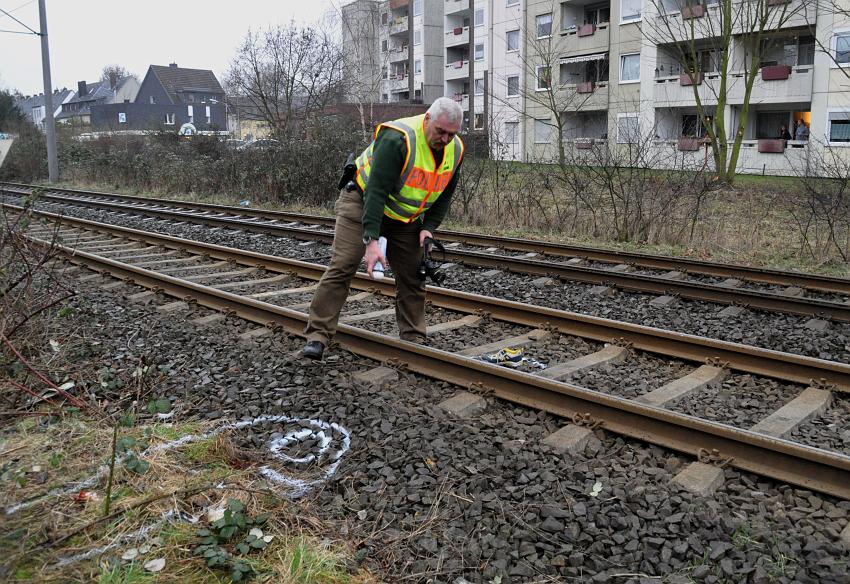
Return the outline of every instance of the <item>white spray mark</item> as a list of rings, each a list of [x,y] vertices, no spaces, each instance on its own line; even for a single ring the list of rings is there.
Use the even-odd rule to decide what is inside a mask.
[[[280,415],[276,416],[264,415],[250,420],[227,423],[200,435],[187,435],[175,440],[151,447],[140,453],[142,457],[179,447],[195,441],[211,438],[227,430],[244,428],[266,423],[297,424],[301,425],[302,429],[291,432],[280,438],[269,441],[266,446],[273,458],[285,463],[305,464],[325,458],[333,440],[328,434],[337,433],[342,437],[340,447],[327,458],[328,465],[318,479],[308,480],[287,476],[267,466],[263,466],[258,469],[261,475],[276,483],[291,490],[285,495],[291,498],[298,498],[309,492],[312,488],[325,482],[335,474],[345,453],[350,449],[350,432],[345,428],[335,423],[329,423],[319,420],[298,418]],[[47,499],[63,496],[96,485],[108,472],[108,466],[103,464],[93,476],[53,490],[42,496],[15,504],[5,509],[5,514],[10,515],[39,503]],[[318,453],[296,458],[281,452],[290,446],[315,437],[318,443]],[[116,457],[116,464],[122,464],[126,456]]]

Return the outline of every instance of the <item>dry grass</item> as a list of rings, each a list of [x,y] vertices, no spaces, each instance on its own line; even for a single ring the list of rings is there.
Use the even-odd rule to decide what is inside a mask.
[[[266,549],[245,557],[258,574],[254,581],[292,583],[369,583],[375,579],[353,566],[351,546],[327,537],[333,530],[315,518],[305,500],[294,503],[279,497],[253,472],[254,462],[243,458],[225,433],[145,456],[151,467],[140,476],[117,464],[110,519],[97,523],[103,515],[104,478],[87,490],[97,498],[79,496],[77,491],[49,496],[69,483],[92,475],[108,461],[113,430],[105,424],[70,417],[50,422],[27,419],[6,427],[0,435],[0,503],[3,509],[20,502],[34,500],[34,505],[4,517],[0,531],[0,556],[4,557],[0,580],[15,582],[78,582],[125,583],[174,582],[200,583],[229,581],[226,572],[210,569],[191,552],[199,540],[196,526],[182,521],[161,521],[168,512],[204,518],[207,509],[218,507],[229,498],[241,500],[249,517],[268,512],[272,516],[262,531],[275,537]],[[208,424],[184,423],[121,429],[121,434],[152,446],[211,429]],[[148,544],[152,549],[132,562],[119,559],[126,550]],[[154,558],[165,558],[166,568],[157,574],[144,570],[143,563]],[[63,559],[94,551],[92,557],[63,565]],[[133,535],[147,527],[151,530],[138,538]],[[99,554],[98,549],[109,544],[118,544]]]

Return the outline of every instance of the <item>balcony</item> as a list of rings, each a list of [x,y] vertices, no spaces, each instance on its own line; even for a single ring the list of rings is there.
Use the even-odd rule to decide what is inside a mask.
[[[808,142],[788,141],[783,151],[768,152],[760,151],[759,140],[743,140],[741,146],[737,169],[739,173],[752,174],[789,175],[797,169],[806,169],[808,160]],[[706,156],[705,146],[697,140],[697,150],[679,148],[682,140],[653,140],[653,146],[659,153],[652,158],[664,164],[658,165],[668,168],[693,169],[706,167],[709,171],[715,167],[710,148]],[[731,151],[732,145],[731,141],[728,146]]]
[[[402,74],[395,75],[391,74],[386,81],[388,91],[407,91],[409,88],[409,76]]]
[[[408,60],[408,46],[402,46],[394,49],[389,52],[389,62],[403,62]]]
[[[813,65],[792,66],[786,79],[776,76],[774,70],[773,74],[763,75],[766,68],[761,69],[754,82],[750,100],[750,104],[794,102],[810,102],[812,97]],[[743,73],[732,73],[730,77],[730,85],[728,100],[730,104],[739,105],[743,104],[745,87]]]
[[[458,60],[460,61],[450,62],[445,65],[445,69],[444,78],[446,81],[465,78],[469,76],[469,60]]]
[[[596,52],[607,51],[609,47],[609,22],[593,25],[574,26],[563,30],[560,33],[563,38],[563,53],[568,55]]]
[[[389,31],[390,35],[393,35],[407,33],[408,29],[408,21],[407,17],[397,17],[390,25]]]
[[[609,92],[608,81],[600,81],[598,82],[586,82],[575,84],[569,84],[561,86],[569,97],[563,110],[568,112],[608,110],[609,104]]]
[[[445,0],[445,14],[450,15],[458,13],[465,11],[469,9],[469,0]]]
[[[683,7],[681,12],[678,7],[678,0],[662,0],[667,6],[666,11],[655,16],[656,22],[653,27],[663,35],[664,41],[685,41],[689,39],[703,39],[716,36],[718,30],[722,30],[720,18],[720,6],[718,2],[707,2]],[[768,0],[768,6],[772,7],[765,30],[777,30],[809,26],[817,20],[816,3],[805,0]],[[750,5],[753,0],[733,0],[732,8],[734,24],[734,34],[757,29],[753,19],[759,14]]]
[[[690,77],[685,73],[679,75],[659,77],[654,78],[654,100],[656,107],[682,107],[691,106],[696,103],[693,86]],[[720,82],[720,73],[710,73],[703,73],[695,79],[702,105],[716,105]]]
[[[445,46],[448,47],[462,45],[468,45],[469,41],[469,27],[458,27],[445,31]]]
[[[461,94],[459,93],[452,95],[452,99],[461,105],[463,111],[469,111],[469,94]]]

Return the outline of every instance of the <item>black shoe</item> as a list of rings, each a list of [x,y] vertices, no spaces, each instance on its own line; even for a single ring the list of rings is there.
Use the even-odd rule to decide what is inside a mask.
[[[325,347],[321,342],[317,341],[309,341],[302,350],[302,356],[310,359],[317,360],[321,360],[322,358]]]

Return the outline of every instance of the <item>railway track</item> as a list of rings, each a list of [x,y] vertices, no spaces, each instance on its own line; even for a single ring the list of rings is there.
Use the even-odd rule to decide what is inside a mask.
[[[609,251],[584,247],[444,231],[439,233],[440,239],[450,242],[445,259],[459,264],[593,284],[603,288],[619,288],[623,290],[747,307],[841,322],[850,322],[850,280],[846,279],[642,254]],[[189,203],[65,189],[50,190],[40,193],[41,200],[57,205],[71,205],[182,222],[248,231],[328,244],[333,241],[332,218],[198,203]],[[0,188],[5,194],[13,196],[31,195],[35,187],[3,182]]]
[[[406,343],[390,335],[392,282],[376,282],[359,275],[352,284],[356,292],[347,304],[337,341],[356,354],[567,418],[706,459],[724,461],[745,470],[845,498],[850,498],[850,455],[785,439],[850,389],[850,366],[842,364],[485,297],[446,289],[430,288],[429,347]],[[45,220],[62,222],[59,229],[48,223],[33,226],[29,235],[45,244],[58,234],[60,252],[74,263],[146,288],[136,299],[162,293],[179,299],[158,308],[167,312],[195,304],[264,325],[248,335],[272,334],[276,330],[299,335],[306,320],[305,308],[323,266],[38,212]],[[676,402],[698,394],[706,385],[741,372],[800,384],[794,398],[749,427],[741,428],[677,412]],[[621,365],[628,370],[630,360],[643,353],[681,360],[680,376],[629,399],[612,392],[595,391],[568,381],[586,372]],[[547,362],[547,368],[537,371],[532,363],[514,371],[475,358],[507,346],[524,346]],[[222,318],[214,313],[205,319]]]

